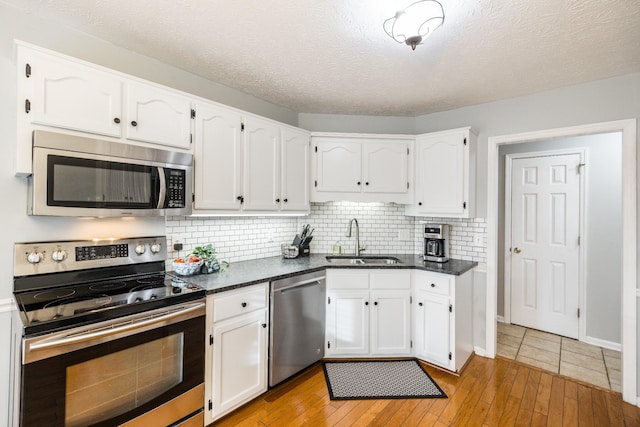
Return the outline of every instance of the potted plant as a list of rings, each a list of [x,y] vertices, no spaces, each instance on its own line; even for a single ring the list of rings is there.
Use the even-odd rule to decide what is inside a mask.
[[[212,244],[208,244],[203,246],[196,246],[190,254],[190,256],[194,256],[200,259],[203,263],[200,272],[203,273],[212,273],[218,271],[224,271],[230,264],[226,261],[219,261],[216,256],[216,251]]]

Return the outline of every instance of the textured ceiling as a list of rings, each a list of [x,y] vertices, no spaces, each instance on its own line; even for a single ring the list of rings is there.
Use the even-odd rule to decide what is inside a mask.
[[[413,116],[533,93],[558,87],[640,71],[640,0],[441,0],[446,16],[443,26],[414,51],[395,42],[384,33],[381,23],[414,0],[294,0],[3,0],[15,7],[74,28],[252,95],[299,112]]]

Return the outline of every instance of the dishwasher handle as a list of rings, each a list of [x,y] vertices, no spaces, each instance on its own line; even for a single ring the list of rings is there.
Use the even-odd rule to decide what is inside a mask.
[[[286,286],[278,287],[274,286],[273,292],[282,292],[290,290],[294,288],[313,286],[317,284],[321,285],[325,278],[314,278],[294,283]]]

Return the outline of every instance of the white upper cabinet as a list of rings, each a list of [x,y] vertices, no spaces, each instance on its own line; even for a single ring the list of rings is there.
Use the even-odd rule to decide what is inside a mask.
[[[200,102],[195,105],[194,164],[194,214],[253,215],[282,212],[308,213],[310,208],[309,199],[309,132],[253,116],[211,102]]]
[[[31,123],[114,137],[120,137],[122,133],[122,80],[116,76],[81,64],[52,56],[36,51],[23,49],[19,51],[18,80],[21,90],[19,102],[24,104],[23,111],[26,115],[26,119]]]
[[[128,83],[126,87],[127,113],[125,128],[125,135],[127,139],[171,146],[190,150],[191,142],[191,100],[185,96],[151,85],[136,83]]]
[[[409,147],[414,137],[383,135],[347,134],[315,134],[312,138],[312,184],[311,200],[318,202],[346,200],[360,202],[385,202],[410,203],[412,194],[410,190],[410,152]]]
[[[374,142],[362,144],[363,168],[363,191],[367,193],[384,193],[407,194],[409,190],[408,169],[408,147],[407,143],[388,143]]]
[[[194,210],[237,210],[241,206],[238,198],[242,193],[242,138],[241,125],[242,119],[240,113],[233,110],[206,103],[198,103],[196,107],[194,149],[195,155],[194,169],[195,189]]]
[[[469,128],[462,128],[452,130],[416,136],[415,151],[415,193],[413,205],[407,206],[406,211],[407,215],[448,217],[461,217],[466,218],[473,217],[475,213],[475,155],[477,135]]]
[[[278,210],[280,206],[279,194],[280,180],[280,128],[272,122],[252,117],[247,117],[244,122],[245,126],[244,133],[244,176],[242,201],[244,210],[251,211],[271,211]]]
[[[310,187],[309,183],[310,173],[309,168],[310,156],[310,136],[308,132],[283,126],[282,131],[281,154],[281,180],[280,197],[281,209],[284,211],[308,211],[310,208]]]
[[[314,139],[316,171],[316,178],[314,185],[317,193],[323,192],[340,193],[359,193],[361,190],[362,179],[361,172],[361,145],[359,142],[347,141],[336,141],[321,139]]]

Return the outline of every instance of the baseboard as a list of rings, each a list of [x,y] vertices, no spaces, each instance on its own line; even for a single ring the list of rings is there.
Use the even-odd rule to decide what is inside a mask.
[[[478,346],[474,346],[474,353],[479,356],[484,357],[486,357],[486,349]]]
[[[622,348],[621,343],[617,343],[609,341],[591,337],[585,337],[585,338],[584,342],[588,344],[594,345],[612,350],[618,351],[622,351]]]
[[[505,321],[504,316],[501,316],[500,315],[496,316],[496,318],[497,322],[504,323],[505,323]]]

